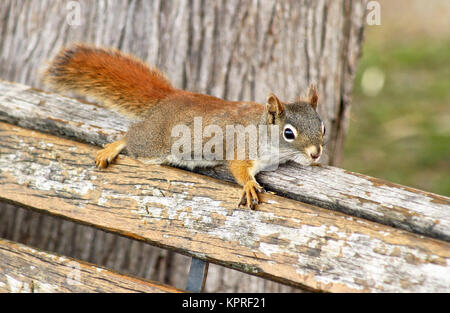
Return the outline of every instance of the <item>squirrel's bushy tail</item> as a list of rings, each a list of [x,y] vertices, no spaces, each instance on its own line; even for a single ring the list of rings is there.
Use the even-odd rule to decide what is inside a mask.
[[[43,75],[44,82],[56,90],[62,92],[70,92],[89,97],[105,104],[105,106],[114,108],[128,115],[139,117],[157,103],[176,91],[164,75],[157,70],[149,67],[140,60],[124,54],[117,50],[94,47],[80,44],[76,44],[59,52]]]

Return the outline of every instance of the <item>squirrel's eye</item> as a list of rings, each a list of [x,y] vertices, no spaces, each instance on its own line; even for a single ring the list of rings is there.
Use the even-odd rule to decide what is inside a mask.
[[[324,137],[326,133],[326,129],[324,124],[322,121],[322,131]]]
[[[295,139],[295,135],[294,131],[290,128],[285,128],[284,133],[283,132],[284,137],[287,141],[291,141]]]

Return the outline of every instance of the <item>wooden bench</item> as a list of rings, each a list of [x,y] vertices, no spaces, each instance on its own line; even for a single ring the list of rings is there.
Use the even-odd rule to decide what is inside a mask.
[[[331,292],[450,292],[450,198],[395,184],[330,166],[302,167],[294,163],[281,166],[277,171],[262,173],[257,178],[267,189],[277,194],[262,194],[262,204],[254,211],[235,208],[241,188],[233,183],[229,174],[222,168],[200,170],[196,173],[165,166],[144,166],[140,162],[123,155],[107,170],[99,170],[94,167],[94,154],[101,145],[119,139],[132,121],[98,106],[10,82],[0,80],[0,200],[139,240],[193,257],[187,291],[201,291],[207,272],[207,263],[211,262],[307,290]],[[0,291],[37,290],[60,291],[180,291],[157,283],[129,277],[79,261],[57,256],[4,240],[0,240]],[[83,284],[71,288],[63,281],[68,271],[67,262],[81,265]]]

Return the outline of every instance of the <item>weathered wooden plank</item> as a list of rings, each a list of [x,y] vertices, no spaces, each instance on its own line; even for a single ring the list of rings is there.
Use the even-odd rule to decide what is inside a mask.
[[[0,80],[0,121],[16,124],[24,127],[67,137],[94,144],[103,144],[119,139],[126,131],[131,121],[107,109],[94,105],[80,102],[76,100],[53,93],[49,93],[23,85],[7,82]],[[92,120],[88,117],[94,117]]]
[[[144,241],[208,261],[289,284],[317,290],[332,291],[409,291],[450,292],[450,244],[383,225],[269,194],[262,194],[262,203],[256,211],[234,208],[240,196],[240,188],[236,185],[181,170],[163,166],[144,166],[137,161],[124,156],[106,170],[98,170],[93,167],[94,147],[6,124],[0,123],[0,198],[32,208]]]
[[[180,292],[180,290],[154,282],[147,281],[124,275],[78,260],[34,249],[28,246],[2,239],[0,239],[0,293],[5,292],[35,292],[39,293],[46,292],[146,292],[153,293]]]
[[[283,165],[275,172],[263,172],[258,175],[258,179],[266,188],[286,197],[370,220],[443,240],[450,241],[450,198],[387,182],[382,180],[328,166],[316,167],[303,167],[294,163]],[[29,128],[48,132],[99,145],[116,140],[125,132],[131,120],[100,107],[50,93],[43,92],[23,85],[0,81],[0,121],[12,123]],[[232,181],[231,175],[223,168],[197,170],[200,173],[222,179]]]

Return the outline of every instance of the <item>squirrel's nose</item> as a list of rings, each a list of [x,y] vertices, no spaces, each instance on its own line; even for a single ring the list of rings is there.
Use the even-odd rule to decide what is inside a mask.
[[[321,156],[322,148],[321,146],[318,146],[316,150],[318,152],[314,153],[315,152],[310,153],[311,158],[315,160],[319,158]]]
[[[317,154],[312,153],[310,154],[311,156],[314,160],[319,158],[320,157],[320,153],[315,153]]]

